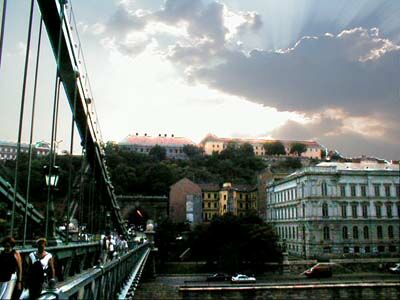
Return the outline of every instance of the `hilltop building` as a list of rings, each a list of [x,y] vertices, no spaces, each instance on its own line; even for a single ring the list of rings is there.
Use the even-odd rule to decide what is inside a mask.
[[[220,138],[215,135],[209,134],[198,144],[203,148],[206,155],[210,155],[214,152],[219,153],[225,149],[229,143],[233,143],[240,144],[248,143],[253,146],[253,149],[256,156],[265,156],[265,151],[263,145],[266,143],[271,143],[277,140],[257,139],[231,138]],[[306,152],[301,154],[302,157],[313,158],[321,159],[323,154],[321,154],[326,152],[326,148],[321,145],[315,141],[310,141],[278,140],[283,144],[285,148],[286,154],[289,155],[290,151],[291,145],[295,143],[303,143],[306,147]]]
[[[334,257],[346,255],[359,255],[364,256],[381,254],[396,255],[400,253],[400,198],[399,166],[372,162],[352,163],[345,163],[323,162],[314,167],[304,168],[277,182],[272,182],[266,187],[267,199],[267,221],[273,224],[280,238],[281,242],[285,244],[289,253],[309,258],[324,255]]]
[[[17,143],[13,142],[0,141],[0,160],[15,160],[17,155]],[[41,141],[32,146],[32,150],[33,148],[33,153],[39,156],[43,155],[47,155],[50,151],[50,144],[46,142],[42,141]],[[23,153],[28,153],[29,151],[29,144],[24,143],[20,143],[20,152]]]
[[[195,143],[188,139],[183,137],[167,136],[167,134],[161,135],[160,133],[157,137],[153,137],[146,134],[143,136],[141,136],[137,133],[134,135],[129,135],[122,141],[118,144],[121,149],[125,150],[139,153],[148,154],[151,148],[157,145],[164,147],[166,151],[166,157],[172,159],[186,159],[187,157],[182,148],[186,145],[195,145]]]

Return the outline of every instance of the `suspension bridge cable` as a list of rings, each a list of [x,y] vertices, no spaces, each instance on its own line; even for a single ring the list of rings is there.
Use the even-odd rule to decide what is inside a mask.
[[[72,161],[73,157],[74,135],[75,113],[76,109],[77,93],[77,80],[79,77],[79,72],[75,71],[74,97],[74,101],[72,115],[71,127],[70,148],[69,174],[68,181],[68,186],[67,205],[66,203],[67,211],[67,215],[66,236],[66,243],[70,242],[69,241],[69,234],[70,212],[70,206],[72,194]]]
[[[30,14],[29,18],[28,33],[26,50],[24,71],[22,91],[21,101],[19,122],[18,135],[17,145],[16,162],[15,168],[14,187],[14,191],[12,209],[11,222],[10,231],[10,235],[14,235],[15,212],[16,198],[17,194],[18,178],[18,173],[19,163],[21,148],[21,141],[23,120],[25,100],[25,95],[28,69],[29,61],[30,45],[32,28],[33,18],[34,4],[34,0],[31,0]]]
[[[61,81],[60,74],[60,63],[61,45],[63,28],[64,12],[64,2],[60,0],[60,24],[58,40],[57,58],[56,63],[57,64],[55,93],[54,97],[53,108],[52,128],[51,137],[51,142],[49,156],[49,166],[48,173],[49,177],[51,176],[53,167],[55,162],[55,151],[54,146],[57,129],[58,121],[57,123],[58,115],[59,94]],[[52,213],[54,213],[53,201],[50,202],[51,187],[49,183],[47,194],[46,212],[45,235],[47,239],[48,237],[49,215],[49,205],[52,205]],[[54,218],[54,216],[51,217]]]
[[[30,195],[31,172],[32,164],[32,158],[33,154],[32,147],[33,138],[34,122],[35,115],[36,97],[37,87],[38,75],[40,55],[41,42],[42,28],[42,18],[40,18],[38,38],[37,51],[34,81],[33,95],[32,106],[31,118],[30,133],[29,150],[28,157],[29,155],[28,173],[27,186],[25,206],[24,223],[23,242],[24,247],[26,243],[27,225],[28,207]]]
[[[0,40],[0,67],[1,69],[2,54],[3,50],[4,34],[5,24],[6,12],[7,4],[7,0],[3,0],[2,18],[1,23]]]
[[[56,77],[54,94],[53,107],[52,123],[51,134],[51,139],[49,157],[49,161],[48,174],[49,178],[51,177],[53,164],[54,146],[54,140],[55,122],[58,98],[59,94],[60,84],[60,78],[58,73],[58,69],[57,68]],[[46,215],[45,230],[45,237],[48,238],[49,215],[49,211],[51,188],[51,184],[48,184],[47,189]]]

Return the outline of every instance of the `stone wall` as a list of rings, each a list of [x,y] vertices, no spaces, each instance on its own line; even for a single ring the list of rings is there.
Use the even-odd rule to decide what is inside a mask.
[[[233,300],[256,300],[269,299],[273,300],[277,299],[310,300],[317,299],[315,300],[359,299],[368,300],[383,299],[387,300],[396,299],[400,299],[400,282],[395,283],[387,283],[371,284],[365,283],[345,284],[347,285],[339,284],[305,285],[277,286],[266,286],[226,288],[214,288],[210,287],[204,288],[186,288],[184,287],[180,289],[181,299],[188,300],[222,300],[226,299]]]

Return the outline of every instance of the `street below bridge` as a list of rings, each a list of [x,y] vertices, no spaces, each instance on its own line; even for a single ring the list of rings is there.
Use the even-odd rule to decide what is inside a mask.
[[[234,290],[245,290],[274,288],[283,290],[312,288],[329,289],[341,288],[350,286],[363,284],[366,288],[370,288],[375,285],[394,284],[399,288],[400,284],[400,276],[395,274],[373,272],[371,273],[354,273],[345,274],[334,274],[331,278],[311,279],[299,274],[276,274],[257,276],[257,282],[250,284],[234,284],[229,281],[215,282],[208,282],[207,279],[208,274],[195,274],[191,275],[173,274],[160,274],[153,280],[141,283],[136,293],[136,299],[190,299],[193,297],[184,297],[185,293],[190,292],[193,296],[193,293],[212,293],[216,292],[226,298]],[[281,299],[279,297],[270,299]],[[360,286],[358,289],[364,287]]]
[[[340,283],[344,284],[364,282],[390,282],[395,281],[400,282],[400,276],[396,274],[382,273],[353,273],[349,274],[335,275],[330,278],[308,278],[302,275],[265,275],[257,277],[257,282],[253,284],[246,283],[240,284],[230,282],[230,280],[217,282],[207,282],[207,275],[188,275],[184,276],[180,275],[162,275],[156,278],[156,282],[172,286],[197,287],[212,286],[210,287],[239,286],[244,286],[275,285],[291,285],[300,284],[304,285],[311,284],[311,285],[324,283]]]

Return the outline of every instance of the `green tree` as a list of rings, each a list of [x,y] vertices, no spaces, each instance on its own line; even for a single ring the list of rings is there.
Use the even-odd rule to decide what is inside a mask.
[[[150,157],[157,161],[161,161],[166,159],[166,149],[163,147],[159,145],[156,145],[150,149],[149,154]]]
[[[250,157],[254,157],[255,155],[254,150],[252,145],[248,143],[241,144],[238,150],[238,154],[239,156],[243,156],[247,158]]]
[[[225,149],[224,149],[220,152],[219,157],[223,159],[228,159],[235,160],[237,156],[237,149],[238,147],[236,143],[232,142],[228,143]]]
[[[264,147],[266,156],[267,155],[285,155],[286,153],[285,148],[282,142],[278,141],[273,141],[275,142],[268,143],[264,143],[263,147]]]
[[[290,153],[292,154],[296,154],[297,156],[301,156],[301,154],[307,151],[307,149],[306,145],[302,143],[298,143],[296,142],[291,145]]]
[[[281,261],[281,252],[277,242],[278,239],[273,229],[270,225],[265,223],[255,214],[251,214],[242,217],[238,217],[231,214],[227,214],[223,216],[214,217],[209,225],[204,225],[196,226],[191,236],[190,244],[194,257],[198,259],[204,259],[210,264],[217,262],[219,269],[228,272],[234,272],[241,269],[251,270],[254,272],[260,271],[265,262]]]
[[[188,144],[183,146],[183,151],[189,158],[193,159],[195,158],[199,158],[202,154],[202,150],[198,147],[197,146]]]

